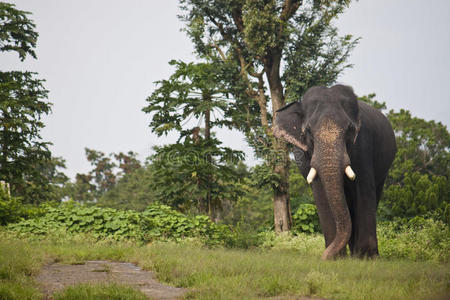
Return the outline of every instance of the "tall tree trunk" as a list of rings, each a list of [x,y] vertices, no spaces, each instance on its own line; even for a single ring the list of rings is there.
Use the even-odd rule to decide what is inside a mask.
[[[292,219],[290,206],[289,189],[289,166],[290,164],[288,146],[285,142],[272,136],[273,140],[273,146],[274,172],[279,175],[280,180],[278,186],[274,186],[274,217],[275,231],[278,232],[290,231],[292,224]],[[265,70],[271,95],[273,113],[273,117],[276,118],[276,111],[281,108],[285,104],[282,84],[279,71],[280,71],[281,51],[276,50],[267,56],[265,63]]]
[[[276,154],[274,158],[275,158],[274,172],[280,176],[279,185],[273,187],[274,191],[274,219],[275,231],[278,233],[288,231],[292,228],[292,219],[289,194],[289,167],[290,163],[289,156],[289,152],[286,144],[282,141],[275,141],[276,146],[273,148]]]

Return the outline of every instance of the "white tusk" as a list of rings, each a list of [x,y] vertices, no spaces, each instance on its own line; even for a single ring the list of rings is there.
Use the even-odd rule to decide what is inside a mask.
[[[308,184],[311,184],[315,177],[317,173],[317,171],[313,168],[311,168],[307,177],[307,180]]]
[[[350,166],[351,165],[347,166],[345,170],[345,174],[347,175],[349,179],[353,181],[354,179],[355,181],[356,176],[354,172]]]

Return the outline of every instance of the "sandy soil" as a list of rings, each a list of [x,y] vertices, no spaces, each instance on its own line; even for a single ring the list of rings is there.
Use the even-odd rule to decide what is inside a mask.
[[[55,291],[58,291],[66,287],[83,283],[114,283],[128,285],[141,291],[151,299],[177,299],[182,298],[186,291],[185,289],[177,288],[159,283],[152,272],[146,271],[130,263],[125,263],[105,261],[87,261],[83,264],[77,265],[68,265],[56,263],[49,264],[44,267],[36,278],[42,288],[44,295],[44,299],[52,299],[51,296]]]

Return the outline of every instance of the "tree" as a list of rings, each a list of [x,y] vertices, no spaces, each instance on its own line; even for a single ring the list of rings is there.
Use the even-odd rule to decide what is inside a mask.
[[[127,154],[121,152],[117,154],[114,154],[114,158],[116,159],[118,163],[118,167],[122,170],[119,174],[119,176],[123,176],[128,175],[132,173],[136,170],[141,168],[141,164],[139,160],[137,158],[137,153],[136,153],[132,151],[128,151]]]
[[[26,174],[24,174],[24,179],[27,184],[21,194],[21,197],[28,199],[33,199],[30,202],[34,204],[39,204],[50,201],[59,202],[68,196],[67,185],[70,179],[62,172],[66,167],[65,160],[60,157],[52,157],[49,159],[37,160],[32,163],[32,167],[33,171]]]
[[[72,200],[82,203],[90,203],[95,201],[97,192],[96,187],[92,182],[93,176],[87,174],[83,174],[77,173],[75,177],[75,183],[69,183],[68,186],[69,195]]]
[[[137,168],[130,172],[123,175],[117,182],[117,184],[98,199],[98,205],[101,206],[119,209],[130,209],[138,211],[142,211],[155,201],[155,191],[152,183],[154,179],[153,171],[151,165],[147,165],[143,167]]]
[[[177,68],[174,73],[169,79],[156,82],[159,86],[147,100],[148,104],[142,111],[153,114],[150,126],[154,132],[160,136],[173,130],[178,132],[179,138],[177,143],[160,147],[155,147],[156,154],[152,158],[155,177],[152,183],[156,192],[155,199],[181,209],[185,210],[195,207],[202,213],[207,213],[212,218],[218,217],[222,200],[230,196],[230,186],[228,182],[233,175],[233,169],[226,165],[227,161],[240,161],[243,157],[242,152],[225,147],[221,147],[221,142],[215,138],[212,131],[213,127],[230,126],[230,120],[222,116],[231,104],[228,100],[227,90],[219,76],[223,71],[223,65],[205,62],[196,64],[173,60],[169,63]],[[193,126],[188,124],[193,119],[197,120],[197,125]],[[203,122],[203,130],[198,126]]]
[[[277,232],[289,230],[292,223],[290,210],[289,187],[289,149],[286,143],[273,137],[271,125],[277,110],[284,106],[286,102],[299,99],[307,88],[313,85],[328,85],[334,82],[341,71],[350,65],[345,64],[349,52],[355,45],[357,41],[350,36],[338,37],[336,28],[330,22],[349,5],[350,1],[248,0],[217,1],[205,0],[181,0],[181,9],[186,13],[181,17],[187,24],[186,32],[193,42],[198,55],[234,67],[229,76],[222,79],[229,81],[234,98],[240,103],[235,109],[246,108],[249,116],[243,119],[241,114],[231,110],[228,116],[233,117],[235,127],[244,132],[257,153],[264,156],[269,177],[277,180],[270,180],[274,194],[274,216],[275,228]],[[257,110],[252,110],[253,104],[257,106]],[[266,93],[270,94],[270,105]]]
[[[51,112],[51,104],[43,99],[47,98],[48,92],[43,85],[43,80],[35,78],[36,73],[15,71],[7,72],[0,71],[0,179],[10,183],[13,195],[22,197],[24,202],[33,203],[39,203],[47,197],[31,194],[30,190],[49,189],[49,179],[43,174],[39,173],[38,169],[46,165],[52,164],[50,152],[47,147],[50,143],[42,141],[40,131],[44,126],[40,117]],[[0,52],[12,51],[17,52],[22,61],[29,55],[36,59],[34,50],[38,36],[33,21],[28,18],[29,13],[16,9],[14,5],[0,2]]]
[[[141,164],[137,158],[137,154],[130,150],[127,154],[121,152],[117,154],[112,153],[108,155],[100,151],[87,148],[85,148],[86,157],[93,168],[88,174],[76,174],[76,179],[75,183],[70,185],[70,195],[75,201],[84,202],[88,202],[97,201],[104,195],[115,187],[118,179],[130,174],[141,168]],[[120,171],[116,170],[119,166]]]
[[[445,126],[441,122],[428,121],[412,116],[408,110],[401,109],[398,113],[391,110],[387,115],[395,131],[398,151],[388,178],[384,197],[387,216],[413,217],[434,211],[445,218],[446,222],[450,222],[450,181],[448,177],[450,173],[450,134]]]
[[[114,174],[114,170],[116,165],[111,159],[111,158],[106,156],[104,152],[93,150],[94,149],[85,148],[86,157],[89,162],[94,168],[90,173],[95,182],[96,186],[96,198],[102,195],[113,187],[116,183],[116,174]]]

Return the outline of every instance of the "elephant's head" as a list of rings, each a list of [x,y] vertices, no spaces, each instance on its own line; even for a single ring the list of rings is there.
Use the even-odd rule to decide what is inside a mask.
[[[322,257],[324,259],[335,257],[346,245],[351,235],[352,224],[344,193],[344,176],[347,176],[350,180],[354,180],[356,176],[351,168],[350,151],[357,138],[360,126],[359,109],[356,97],[351,88],[337,85],[331,88],[317,87],[310,89],[303,98],[302,102],[294,102],[277,111],[275,115],[274,133],[277,137],[282,138],[306,152],[310,160],[310,170],[306,180],[311,183],[315,180],[320,180],[333,215],[336,227],[336,235],[334,241],[329,244]]]

